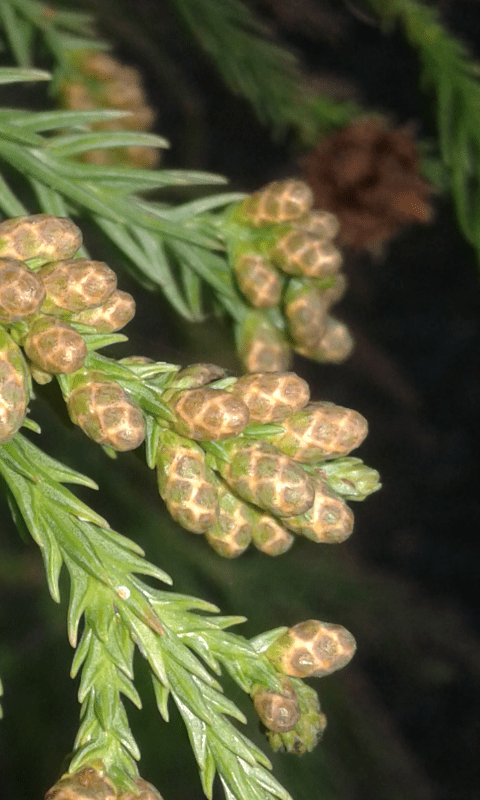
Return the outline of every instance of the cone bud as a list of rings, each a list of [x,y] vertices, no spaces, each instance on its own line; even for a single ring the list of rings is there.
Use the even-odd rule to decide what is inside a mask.
[[[316,478],[315,483],[315,496],[312,506],[303,514],[284,518],[283,523],[287,529],[318,543],[334,544],[340,543],[347,539],[353,531],[354,517],[352,512],[342,499],[329,487],[327,483]]]
[[[309,620],[295,625],[283,634],[279,638],[266,652],[267,657],[279,671],[292,677],[302,678],[313,677],[322,677],[346,666],[353,656],[356,649],[356,643],[352,634],[341,625],[326,623],[315,620]]]
[[[314,492],[312,481],[300,465],[296,463],[265,442],[259,441],[233,440],[229,448],[230,462],[219,461],[218,468],[223,478],[241,498],[277,516],[290,516],[303,513],[313,504]]]
[[[75,372],[81,368],[87,355],[87,350],[85,342],[81,336],[66,323],[48,316],[38,316],[33,322],[23,343],[24,349],[28,357],[36,367],[53,374],[65,374]]]
[[[115,273],[103,262],[80,258],[52,262],[44,266],[39,273],[47,294],[47,303],[44,309],[50,311],[50,307],[64,309],[74,314],[101,305],[110,297],[116,288],[117,282]]]
[[[241,376],[232,387],[232,392],[241,397],[243,401],[249,410],[251,422],[266,423],[273,423],[280,422],[305,406],[308,402],[310,395],[308,384],[294,372],[268,373],[257,373]]]
[[[214,441],[235,436],[242,432],[249,422],[249,411],[245,404],[240,398],[225,391],[204,387],[196,389],[191,389],[176,393],[168,402],[173,409],[177,418],[173,425],[177,432],[192,439]]]
[[[323,734],[327,725],[326,716],[322,713],[316,691],[299,680],[295,680],[295,689],[299,704],[300,714],[299,719],[294,728],[287,732],[281,732],[267,731],[267,737],[271,746],[275,750],[285,750],[290,753],[298,755],[312,751]]]
[[[313,193],[309,186],[303,181],[295,179],[289,179],[273,182],[244,199],[237,210],[236,217],[255,227],[297,219],[306,213],[313,203]]]
[[[242,554],[248,547],[252,539],[252,531],[253,527],[249,510],[245,503],[229,491],[227,487],[219,483],[218,494],[218,507],[216,521],[206,532],[206,538],[211,547],[221,556],[229,558],[234,558]]]
[[[279,450],[295,460],[306,463],[314,463],[318,461],[346,456],[363,442],[368,432],[368,424],[365,418],[356,411],[339,406],[326,401],[309,404],[289,418],[283,421],[284,433],[273,436],[269,439]]]
[[[300,711],[298,698],[289,679],[283,678],[281,682],[282,684],[282,692],[277,692],[258,685],[254,686],[252,690],[252,695],[254,707],[261,721],[265,727],[274,732],[281,733],[285,733],[293,729],[299,720],[300,716]]]
[[[218,500],[217,491],[218,482],[215,475],[206,464],[204,452],[192,441],[185,439],[170,431],[166,431],[162,436],[159,447],[157,459],[157,473],[159,492],[173,518],[183,527],[194,533],[204,533],[215,524],[217,517]]]
[[[295,537],[276,519],[268,513],[256,515],[252,533],[252,540],[255,547],[262,552],[270,556],[276,556],[281,555],[288,551],[292,545]]]
[[[280,301],[283,284],[283,280],[277,270],[269,260],[260,254],[252,253],[246,253],[239,256],[235,261],[233,267],[238,285],[242,294],[246,297],[250,304],[256,308],[269,308],[277,306]]]
[[[292,229],[279,240],[271,252],[271,258],[275,265],[284,272],[290,275],[303,276],[315,278],[321,278],[338,271],[342,263],[342,258],[340,252],[332,243],[319,240],[316,235],[307,231],[296,229]]]
[[[326,321],[326,328],[320,340],[314,345],[310,347],[300,346],[295,347],[296,352],[310,359],[323,363],[340,363],[347,359],[351,354],[354,348],[354,341],[346,325],[340,321],[331,317],[327,316]]]
[[[66,774],[46,793],[45,800],[116,800],[116,792],[110,780],[101,772],[90,766],[86,766],[72,774]]]
[[[92,326],[97,331],[101,333],[115,332],[121,329],[133,319],[135,312],[135,302],[132,296],[128,293],[118,290],[114,290],[108,299],[99,306],[82,311],[76,314],[72,317],[72,321]]]
[[[139,777],[134,779],[138,791],[134,793],[129,791],[124,792],[119,796],[118,800],[162,800],[162,797],[155,787],[151,784]]]
[[[214,381],[219,380],[225,377],[225,370],[215,365],[200,363],[191,365],[173,374],[168,380],[167,385],[173,387],[180,389],[188,389],[201,388]]]
[[[25,418],[29,397],[30,383],[28,369],[20,348],[2,327],[0,327],[0,445],[12,438],[21,426]]]
[[[284,310],[285,316],[288,321],[288,329],[292,339],[302,347],[314,347],[324,334],[326,329],[327,313],[323,292],[311,282],[301,282],[296,280],[290,284],[286,293]]]
[[[0,322],[9,323],[24,319],[38,312],[45,298],[45,290],[39,277],[33,272],[21,261],[11,258],[0,258]]]
[[[288,369],[290,362],[290,349],[284,336],[267,317],[256,311],[247,316],[241,325],[237,329],[237,347],[240,358],[247,372],[283,372]]]
[[[330,276],[333,282],[332,285],[327,288],[322,290],[322,299],[326,308],[330,308],[341,300],[347,290],[348,284],[347,278],[343,272],[339,272],[334,275]]]
[[[319,240],[326,241],[331,241],[336,237],[340,230],[340,223],[336,215],[328,211],[313,209],[294,222],[295,226],[307,232],[314,234]]]
[[[69,219],[43,214],[15,217],[0,223],[0,257],[18,259],[22,261],[34,260],[37,265],[51,261],[72,258],[82,243],[82,234],[78,227]]]
[[[351,458],[338,459],[322,464],[320,468],[315,471],[319,478],[327,482],[333,491],[349,500],[361,501],[381,488],[379,472],[364,464],[361,459],[349,457]]]
[[[90,372],[78,379],[68,398],[67,406],[69,414],[73,422],[81,427],[85,434],[98,443],[112,448],[117,451],[127,451],[137,448],[145,439],[145,422],[141,410],[129,397],[122,387],[115,381],[105,377],[102,372]]]

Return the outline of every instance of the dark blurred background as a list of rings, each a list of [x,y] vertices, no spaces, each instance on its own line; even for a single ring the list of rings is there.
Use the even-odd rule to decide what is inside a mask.
[[[469,800],[480,798],[480,628],[477,599],[480,551],[477,449],[480,405],[480,287],[477,257],[459,232],[448,196],[436,195],[433,223],[402,231],[379,257],[347,255],[345,268],[351,284],[338,312],[355,334],[356,353],[342,366],[321,366],[298,357],[293,368],[310,382],[314,399],[327,399],[358,410],[370,421],[370,435],[357,455],[382,473],[383,490],[356,507],[356,529],[351,540],[333,549],[298,540],[288,554],[274,560],[252,550],[233,563],[220,558],[200,539],[174,526],[157,497],[154,477],[136,454],[122,455],[114,464],[65,419],[52,390],[42,391],[34,416],[42,425],[46,450],[99,481],[102,493],[83,495],[118,528],[144,546],[148,557],[169,571],[179,592],[197,594],[219,604],[224,613],[245,614],[250,620],[240,631],[249,636],[274,626],[315,618],[342,623],[357,636],[358,654],[346,670],[314,683],[329,721],[325,737],[314,753],[301,757],[273,755],[275,773],[297,800]],[[293,139],[273,143],[269,130],[258,123],[246,102],[231,96],[206,58],[180,28],[167,0],[111,1],[83,3],[98,12],[104,35],[118,42],[117,55],[143,70],[150,101],[159,111],[157,130],[173,142],[163,162],[167,166],[200,168],[228,175],[235,189],[252,190],[275,178],[298,174],[299,149]],[[65,637],[65,601],[57,608],[47,596],[39,557],[32,544],[19,542],[2,505],[2,526],[5,530],[1,559],[0,668],[5,683],[2,780],[5,796],[38,799],[57,778],[75,735],[78,707],[68,672],[72,654]],[[418,60],[398,31],[385,36],[361,3],[306,0],[259,0],[254,5],[275,36],[294,50],[319,87],[387,113],[396,125],[413,122],[419,137],[435,139],[434,107],[420,89]],[[158,295],[146,293],[123,272],[119,286],[135,293],[140,311],[128,330],[130,345],[115,348],[117,355],[134,352],[183,364],[206,360],[239,372],[229,325],[219,319],[186,326]],[[139,659],[136,671],[145,709],[130,716],[143,753],[140,770],[168,799],[200,800],[202,795],[187,738],[175,713],[168,729],[156,714],[147,674]],[[438,4],[450,28],[480,56],[480,8],[473,0]],[[232,695],[249,716],[248,735],[261,743],[254,716],[235,686]]]

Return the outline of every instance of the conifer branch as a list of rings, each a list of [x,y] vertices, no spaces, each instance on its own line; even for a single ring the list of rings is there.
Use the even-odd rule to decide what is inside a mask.
[[[384,22],[386,29],[397,23],[401,25],[409,42],[418,50],[422,64],[424,86],[436,95],[440,153],[447,172],[460,226],[465,236],[480,255],[480,179],[479,164],[480,142],[480,90],[479,67],[472,59],[467,48],[442,25],[437,9],[417,0],[368,0],[370,5]]]

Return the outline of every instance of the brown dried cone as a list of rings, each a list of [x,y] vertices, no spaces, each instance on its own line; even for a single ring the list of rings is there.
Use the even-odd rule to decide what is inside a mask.
[[[0,325],[0,445],[12,438],[21,426],[25,418],[30,392],[30,383],[28,367],[23,357],[21,350],[4,329]]]
[[[307,346],[300,344],[294,348],[297,353],[307,358],[323,363],[340,363],[347,359],[351,354],[355,346],[355,343],[346,325],[338,319],[327,315],[325,321],[325,331],[319,340],[315,343]]]
[[[135,314],[135,302],[133,297],[128,293],[119,290],[115,290],[104,303],[94,308],[87,309],[72,316],[71,321],[80,323],[92,326],[98,332],[105,333],[118,331],[131,321]]]
[[[318,543],[336,544],[345,541],[353,531],[354,515],[343,499],[332,490],[327,483],[316,476],[314,483],[315,487],[315,496],[312,506],[303,514],[287,517],[282,520],[285,527],[297,534]]]
[[[159,492],[173,518],[186,529],[194,533],[204,533],[216,523],[218,510],[218,481],[215,475],[205,462],[205,453],[196,443],[178,435],[172,431],[165,431],[161,434],[157,456],[157,473]]]
[[[15,217],[0,223],[0,257],[32,262],[37,266],[43,263],[55,260],[72,258],[82,243],[82,234],[78,227],[69,219],[44,214]]]
[[[282,373],[254,373],[240,377],[231,387],[232,393],[239,396],[248,408],[251,422],[264,423],[275,423],[280,422],[302,408],[308,403],[310,397],[309,384],[293,372],[284,372]]]
[[[118,800],[162,800],[162,797],[155,787],[151,784],[139,777],[134,780],[138,792],[129,792],[131,791],[124,792],[119,796]]]
[[[309,620],[295,625],[279,637],[268,649],[265,654],[278,671],[292,677],[300,678],[315,677],[322,677],[346,666],[354,655],[356,648],[356,643],[352,634],[341,625],[321,622],[316,620]]]
[[[117,451],[127,451],[137,448],[145,439],[145,422],[141,410],[129,397],[122,387],[115,381],[105,377],[101,372],[92,371],[76,377],[73,382],[73,387],[69,393],[67,407],[71,420],[82,428],[86,435],[98,443],[112,448]]]
[[[355,410],[345,408],[326,401],[322,401],[309,404],[281,423],[285,432],[269,437],[269,441],[283,453],[296,461],[311,463],[346,456],[363,442],[368,432],[368,424],[365,418]]]
[[[87,355],[87,349],[84,339],[66,323],[48,316],[38,316],[33,321],[23,343],[24,349],[28,357],[36,367],[53,374],[65,374],[75,372],[81,368]]]
[[[273,262],[278,268],[289,275],[322,278],[338,271],[342,263],[342,255],[332,242],[319,239],[315,233],[311,233],[302,229],[293,228],[282,236],[271,251],[270,255]]]
[[[323,140],[318,147],[303,158],[301,164],[304,176],[314,192],[315,205],[333,212],[339,218],[341,227],[339,238],[341,244],[356,249],[372,248],[389,239],[405,224],[429,222],[432,215],[430,200],[432,189],[419,173],[420,160],[411,125],[396,129],[390,128],[384,119],[372,118],[360,119],[348,127],[338,131]]]
[[[102,772],[90,766],[86,766],[72,774],[66,774],[46,793],[45,800],[116,800],[116,792],[111,782]]]
[[[115,290],[117,285],[116,273],[103,262],[80,258],[57,261],[47,264],[40,270],[39,275],[47,294],[47,299],[44,306],[45,313],[54,313],[58,309],[65,310],[74,314],[89,309],[99,306],[107,300]]]
[[[306,279],[302,280],[295,279],[290,281],[285,296],[284,314],[288,322],[288,330],[296,345],[305,349],[312,348],[320,341],[326,330],[327,318],[327,306],[325,302],[325,293],[312,282]]]
[[[258,311],[246,315],[245,319],[236,327],[237,350],[246,372],[285,372],[289,367],[291,358],[289,346],[283,334],[270,320],[267,316]]]
[[[231,492],[224,484],[218,481],[218,507],[216,521],[206,532],[206,538],[211,547],[221,556],[229,558],[235,558],[242,554],[248,547],[252,539],[253,526],[249,507]]]
[[[286,678],[281,679],[282,688],[281,692],[271,690],[258,684],[253,685],[251,692],[254,707],[263,725],[271,731],[279,733],[285,733],[293,729],[300,719],[300,712],[299,701],[291,682]]]
[[[233,268],[240,291],[254,308],[271,308],[277,306],[280,301],[283,284],[283,279],[272,263],[263,255],[255,253],[245,253],[238,256],[234,261]]]
[[[235,219],[256,227],[297,219],[306,213],[311,207],[313,203],[313,197],[311,189],[304,181],[295,179],[287,179],[282,181],[275,181],[250,195],[241,202],[235,212]]]
[[[8,258],[0,258],[0,322],[14,322],[30,316],[38,312],[45,298],[45,290],[39,277],[33,272],[20,260]]]
[[[314,499],[314,490],[312,481],[302,467],[264,441],[249,441],[241,439],[223,443],[229,455],[229,462],[218,459],[218,470],[226,482],[241,498],[254,505],[277,516],[285,517],[303,513],[311,507]]]
[[[205,387],[192,389],[177,392],[167,401],[175,413],[176,418],[172,425],[177,433],[192,439],[215,441],[235,436],[243,431],[248,424],[250,416],[247,406],[240,398],[225,391]]]
[[[316,692],[300,680],[293,679],[292,683],[298,699],[300,714],[298,721],[292,730],[285,732],[275,732],[267,729],[266,735],[272,748],[276,750],[283,750],[298,755],[312,751],[324,733],[327,723],[326,716],[322,713],[319,700]]]

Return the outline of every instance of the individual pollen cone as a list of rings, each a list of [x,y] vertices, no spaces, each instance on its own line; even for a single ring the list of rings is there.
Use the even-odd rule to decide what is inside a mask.
[[[283,372],[288,369],[290,362],[290,348],[282,332],[278,330],[268,317],[258,312],[251,312],[237,328],[237,347],[239,356],[247,372]]]
[[[215,524],[217,517],[218,500],[216,476],[205,463],[205,454],[196,444],[170,431],[166,431],[162,434],[157,457],[157,473],[159,492],[173,518],[186,529],[194,533],[204,533]]]
[[[292,545],[294,540],[294,536],[280,524],[280,522],[268,513],[255,514],[255,516],[252,532],[252,540],[255,547],[262,552],[270,556],[276,556],[281,555],[288,551]]]
[[[39,274],[47,293],[47,302],[45,306],[45,310],[51,311],[51,307],[64,309],[75,314],[86,309],[97,307],[106,301],[116,289],[117,281],[116,274],[103,262],[80,258],[52,262],[46,265],[40,270]]]
[[[0,258],[0,322],[14,322],[30,316],[38,312],[45,298],[45,290],[39,277],[22,262],[16,259],[6,258]]]
[[[189,366],[173,374],[168,380],[166,386],[181,389],[189,389],[200,388],[214,381],[219,380],[225,377],[225,370],[219,366],[203,363],[197,363]]]
[[[123,793],[119,796],[118,800],[162,800],[162,797],[153,785],[139,777],[134,779],[138,792],[132,792],[128,791]]]
[[[219,460],[218,467],[223,478],[241,498],[275,515],[283,517],[302,513],[312,506],[314,498],[314,491],[312,481],[300,465],[280,453],[272,446],[262,441],[232,440],[228,448],[230,459],[229,463]]]
[[[82,234],[78,227],[69,219],[57,217],[45,214],[16,217],[5,220],[0,225],[0,257],[18,259],[22,261],[34,260],[37,265],[51,261],[72,258],[82,243]]]
[[[309,403],[305,408],[283,421],[284,433],[270,437],[270,441],[281,451],[294,460],[306,463],[314,463],[318,461],[346,456],[363,442],[368,432],[368,424],[365,418],[356,411],[338,406],[328,401]]]
[[[289,179],[281,181],[275,181],[245,198],[240,205],[237,211],[238,218],[255,227],[275,223],[279,223],[300,217],[308,211],[313,203],[313,194],[309,186],[303,181],[295,179]]]
[[[300,229],[313,234],[320,240],[327,241],[331,241],[336,237],[340,230],[340,224],[336,215],[327,211],[313,209],[293,223],[294,226]]]
[[[281,682],[282,684],[282,692],[277,692],[258,685],[253,688],[251,693],[252,695],[254,707],[262,723],[270,730],[279,733],[285,733],[293,729],[299,720],[300,716],[300,710],[298,698],[289,679],[283,678]]]
[[[346,325],[340,321],[328,315],[325,320],[325,329],[323,335],[315,344],[306,346],[302,344],[295,345],[295,351],[301,355],[321,363],[340,363],[347,359],[351,354],[355,345],[354,341]]]
[[[74,773],[65,775],[46,793],[45,800],[116,800],[116,792],[112,784],[108,778],[92,767],[86,766]]]
[[[242,398],[249,410],[251,422],[264,423],[273,423],[280,422],[302,408],[308,403],[310,396],[308,384],[292,371],[283,373],[256,373],[242,376],[233,384],[231,391]]]
[[[315,483],[315,496],[312,506],[303,514],[284,518],[283,523],[285,527],[294,532],[318,543],[336,544],[342,542],[353,532],[354,516],[352,512],[342,499],[331,490],[327,483],[317,479]]]
[[[0,326],[0,445],[12,438],[21,426],[25,418],[29,397],[29,379],[28,368],[20,349],[7,333],[4,328]]]
[[[363,463],[361,459],[349,457],[322,463],[320,468],[315,470],[315,474],[318,479],[326,481],[333,491],[343,496],[348,500],[360,501],[381,488],[380,477],[378,471],[369,467]]]
[[[303,276],[318,278],[337,272],[341,268],[342,260],[340,252],[331,242],[319,240],[314,233],[294,228],[283,236],[271,251],[271,258],[275,265],[284,272],[290,275]]]
[[[356,641],[350,632],[340,625],[312,620],[308,620],[294,626],[278,638],[265,653],[268,658],[280,672],[290,676],[299,678],[316,677],[322,677],[346,666],[353,656],[356,649]]]
[[[87,353],[86,344],[82,337],[67,324],[59,320],[46,316],[39,316],[33,322],[23,343],[24,349],[28,357],[36,366],[45,371],[54,374],[65,374],[74,372],[81,368],[85,360]]]
[[[67,406],[70,417],[89,437],[100,444],[108,446],[117,451],[127,451],[137,448],[145,439],[145,424],[142,412],[118,383],[105,377],[102,372],[90,372],[78,379],[68,398]]]
[[[177,419],[171,424],[177,432],[192,439],[213,441],[232,437],[242,432],[249,422],[249,412],[247,406],[240,398],[225,391],[205,387],[196,389],[191,389],[176,393],[169,401],[169,405],[173,408]]]
[[[239,288],[250,304],[256,308],[269,308],[277,306],[281,297],[283,281],[277,270],[269,260],[260,254],[252,253],[246,253],[239,256],[235,261],[233,267]]]
[[[72,317],[71,321],[80,323],[92,326],[95,330],[101,333],[115,332],[121,329],[133,319],[135,312],[135,302],[133,297],[128,293],[119,290],[115,290],[104,303],[96,307],[82,311]]]
[[[327,288],[322,290],[322,299],[326,308],[330,308],[341,300],[347,290],[348,282],[344,273],[339,272],[332,276],[331,275],[332,284]],[[329,319],[333,322],[333,317]],[[328,319],[327,321],[327,327],[328,325]]]
[[[325,333],[327,321],[327,308],[324,298],[325,292],[321,290],[310,281],[303,281],[295,280],[290,283],[286,293],[284,310],[285,316],[288,321],[288,330],[293,340],[299,345],[306,348],[315,346]]]
[[[234,558],[242,554],[248,547],[252,539],[252,531],[253,527],[248,508],[245,503],[229,491],[227,487],[219,483],[218,490],[218,508],[216,521],[206,532],[206,539],[211,546],[219,555],[229,558]]]
[[[325,714],[322,713],[317,693],[302,681],[297,679],[294,687],[298,700],[300,715],[296,724],[292,730],[285,732],[275,732],[267,729],[266,735],[272,748],[276,750],[285,750],[290,753],[298,755],[312,751],[324,733],[327,723]]]

